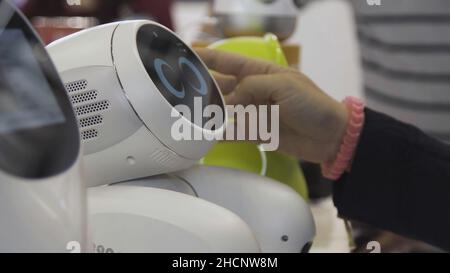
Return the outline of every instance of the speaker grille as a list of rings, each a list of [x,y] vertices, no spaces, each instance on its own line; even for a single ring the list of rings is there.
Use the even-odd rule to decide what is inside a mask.
[[[91,101],[97,99],[98,95],[98,93],[96,90],[92,90],[90,91],[89,91],[74,95],[71,96],[71,100],[72,104],[77,104],[86,102]]]
[[[66,87],[67,92],[71,93],[74,92],[82,91],[86,89],[88,84],[86,80],[82,79],[84,80],[80,80],[73,82],[72,82],[65,84],[65,89]]]
[[[98,125],[102,123],[103,122],[103,118],[101,115],[98,115],[94,116],[80,119],[79,122],[79,123],[82,128]]]
[[[81,134],[83,140],[88,140],[98,137],[98,131],[95,129],[89,129],[91,130],[82,131]]]
[[[75,110],[76,114],[79,116],[80,116],[96,112],[103,111],[109,109],[110,105],[109,101],[100,101],[102,102],[98,102],[85,105],[76,107]]]

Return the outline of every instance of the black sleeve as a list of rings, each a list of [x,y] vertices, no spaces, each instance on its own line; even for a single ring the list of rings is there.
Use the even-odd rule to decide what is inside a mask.
[[[385,115],[366,109],[366,121],[355,156],[351,171],[343,175],[340,180],[334,183],[334,201],[341,217],[362,222],[412,238],[426,242],[449,251],[450,247],[450,146],[440,142],[426,135],[418,129],[410,125],[398,121]]]

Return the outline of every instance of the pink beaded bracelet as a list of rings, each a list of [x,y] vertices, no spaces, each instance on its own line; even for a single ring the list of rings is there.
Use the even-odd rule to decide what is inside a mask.
[[[348,97],[342,102],[347,106],[349,114],[349,118],[345,134],[342,141],[339,151],[334,161],[322,164],[322,170],[323,176],[329,179],[334,180],[338,180],[342,175],[349,167],[353,158],[359,139],[364,123],[364,103],[360,99],[353,97]]]

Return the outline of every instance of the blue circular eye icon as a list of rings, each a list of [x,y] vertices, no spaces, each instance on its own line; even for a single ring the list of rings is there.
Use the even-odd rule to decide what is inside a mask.
[[[193,85],[193,84],[189,82],[189,85],[196,91],[200,94],[205,96],[208,92],[208,87],[206,82],[204,78],[201,73],[195,65],[185,57],[180,57],[179,62],[180,69],[184,67],[182,66],[187,66],[195,75],[200,83],[200,87],[197,87]]]
[[[159,58],[158,58],[154,60],[154,66],[159,78],[168,91],[181,100],[185,97],[185,89],[186,88],[182,87],[182,90],[179,90],[173,87],[173,86],[167,79],[163,70],[164,67],[166,67],[173,71],[174,71],[172,67],[165,61]]]

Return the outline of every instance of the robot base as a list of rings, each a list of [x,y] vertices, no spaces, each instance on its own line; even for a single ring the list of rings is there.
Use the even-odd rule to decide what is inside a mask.
[[[117,184],[110,186],[91,189],[90,195],[91,207],[91,220],[94,230],[94,241],[104,243],[118,251],[173,252],[259,252],[258,245],[263,253],[287,252],[296,253],[308,251],[315,234],[315,227],[311,212],[305,201],[291,188],[267,178],[250,173],[225,168],[198,166],[188,170],[169,175],[165,175]],[[209,242],[210,247],[200,244],[195,240]]]
[[[156,252],[171,253],[191,253],[210,252],[214,253],[227,252],[246,252],[251,253],[260,252],[260,248],[250,228],[237,216],[231,212],[214,204],[189,195],[171,191],[147,187],[141,187],[122,185],[120,187],[112,186],[97,187],[89,189],[89,209],[92,238],[96,252],[139,252],[152,253]]]

